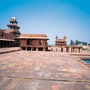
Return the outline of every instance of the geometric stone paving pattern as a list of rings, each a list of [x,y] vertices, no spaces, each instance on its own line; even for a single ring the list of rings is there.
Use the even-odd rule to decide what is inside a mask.
[[[33,51],[18,51],[16,52],[7,53],[3,54],[0,54],[0,90],[90,90],[90,68],[88,68],[82,63],[76,60],[77,59],[71,56],[67,53],[55,52],[45,52],[39,51],[41,52]]]
[[[11,47],[7,48],[0,48],[0,54],[12,52],[16,51],[20,51],[22,49],[19,47]]]

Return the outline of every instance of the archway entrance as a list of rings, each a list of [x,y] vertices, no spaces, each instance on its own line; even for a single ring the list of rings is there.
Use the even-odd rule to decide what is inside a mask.
[[[31,47],[29,47],[26,49],[31,51]]]
[[[43,48],[38,48],[38,51],[43,51]]]
[[[78,48],[80,54],[81,51],[81,48]]]
[[[66,51],[67,52],[69,52],[69,48],[67,46]]]
[[[32,51],[36,51],[36,50],[35,46],[32,50]]]
[[[71,48],[71,52],[74,52],[74,48]]]
[[[25,47],[22,47],[22,50],[25,50]]]
[[[61,52],[63,52],[63,48],[61,48]]]

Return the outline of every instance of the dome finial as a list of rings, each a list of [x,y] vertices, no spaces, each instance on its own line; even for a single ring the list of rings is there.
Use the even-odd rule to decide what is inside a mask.
[[[63,38],[66,40],[67,38],[66,34]]]
[[[58,36],[56,34],[56,39],[58,39]]]
[[[16,20],[16,17],[15,17],[10,18]]]

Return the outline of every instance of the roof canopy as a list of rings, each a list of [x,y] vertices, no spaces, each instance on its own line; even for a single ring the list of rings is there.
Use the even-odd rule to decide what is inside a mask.
[[[12,17],[10,21],[12,23],[18,23],[15,17]]]
[[[18,39],[47,39],[48,41],[48,39],[46,34],[21,34],[19,38],[18,36]]]

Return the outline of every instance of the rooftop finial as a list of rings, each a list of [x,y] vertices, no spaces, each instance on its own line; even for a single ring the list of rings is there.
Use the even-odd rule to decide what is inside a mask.
[[[63,38],[66,40],[67,36],[66,38],[66,34]]]
[[[16,17],[12,17],[10,20],[10,23],[16,23],[17,24],[18,23],[16,19]]]
[[[11,19],[16,19],[16,17],[12,17]]]
[[[56,34],[56,39],[58,39],[58,36]]]

